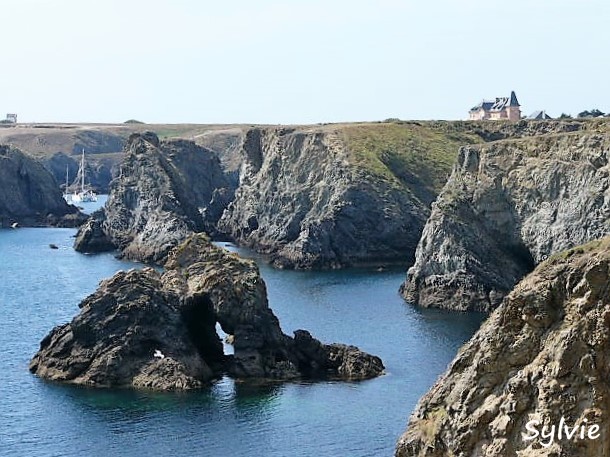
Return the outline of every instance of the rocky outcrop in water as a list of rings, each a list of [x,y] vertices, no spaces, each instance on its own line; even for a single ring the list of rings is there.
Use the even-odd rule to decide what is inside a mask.
[[[57,327],[42,340],[40,350],[30,364],[30,370],[45,379],[94,386],[129,386],[164,390],[197,388],[213,377],[213,372],[201,357],[191,339],[177,306],[177,298],[163,290],[160,274],[150,268],[139,271],[119,272],[109,279],[102,282],[96,292],[85,299],[79,306],[81,311],[71,322]],[[154,356],[155,351],[162,351],[158,358]]]
[[[234,200],[228,207],[219,223],[219,228],[240,243],[268,255],[275,266],[295,268],[332,268],[363,264],[406,261],[405,257],[413,253],[429,211],[426,200],[416,189],[392,176],[385,178],[369,168],[356,164],[343,133],[329,129],[254,128],[246,133],[242,149],[245,159],[240,176],[240,184]]]
[[[204,231],[214,235],[216,223],[233,195],[233,189],[223,173],[215,154],[187,140],[172,140],[161,142],[155,134],[149,132],[130,136],[125,153],[125,158],[120,167],[120,176],[111,183],[111,192],[105,207],[92,215],[92,220],[79,231],[74,248],[81,252],[97,252],[113,247],[119,250],[122,256],[130,259],[148,262],[162,262],[169,250],[185,239],[191,234]]]
[[[415,264],[409,270],[402,292],[407,301],[421,305],[464,310],[472,309],[486,311],[493,309],[521,278],[551,254],[605,235],[609,230],[610,213],[609,164],[610,139],[607,133],[587,133],[577,132],[462,147],[456,165],[448,182],[435,203],[417,248]]]
[[[462,348],[443,376],[421,400],[412,415],[406,432],[398,442],[397,457],[495,456],[510,457],[540,457],[563,456],[598,457],[610,455],[610,390],[607,382],[610,377],[610,334],[607,329],[610,322],[610,239],[606,238],[555,255],[539,266],[517,286],[491,315],[474,337]],[[568,425],[570,432],[576,425],[578,436],[582,425],[589,434],[590,426],[598,425],[598,439],[567,439],[565,427],[560,438],[557,433],[560,425]],[[555,426],[553,440],[549,436],[551,426]],[[545,437],[540,435],[545,426]]]
[[[24,226],[40,226],[49,225],[69,227],[77,226],[85,220],[85,216],[80,213],[77,208],[66,203],[56,182],[50,173],[38,162],[12,147],[0,145],[0,227],[9,227],[15,223]]]
[[[124,386],[162,390],[177,390],[197,388],[225,371],[238,378],[248,378],[284,380],[305,377],[332,377],[342,379],[365,379],[380,375],[384,368],[380,358],[364,353],[355,347],[337,344],[324,345],[303,330],[296,331],[294,339],[282,333],[278,320],[268,305],[265,285],[254,262],[245,260],[212,245],[205,235],[193,235],[169,254],[164,274],[149,268],[139,271],[120,272],[101,283],[97,291],[80,304],[81,311],[70,323],[56,327],[42,340],[40,349],[30,363],[30,370],[43,378],[70,383],[101,387]],[[215,327],[217,321],[226,333],[232,335],[235,355],[226,357]]]

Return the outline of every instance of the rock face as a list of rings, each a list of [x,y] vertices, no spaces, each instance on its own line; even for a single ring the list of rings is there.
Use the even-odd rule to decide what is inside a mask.
[[[81,252],[97,252],[111,248],[117,248],[125,258],[147,262],[162,262],[169,250],[193,233],[205,231],[214,235],[216,223],[233,194],[233,189],[220,168],[218,158],[210,151],[184,140],[173,140],[161,142],[155,134],[148,132],[131,136],[126,147],[125,158],[120,167],[121,175],[111,183],[111,192],[105,207],[92,215],[92,220],[79,231],[74,248]]]
[[[70,323],[56,327],[41,343],[41,348],[30,364],[30,369],[42,378],[92,386],[129,386],[164,390],[196,388],[213,377],[213,372],[200,356],[176,307],[177,298],[162,289],[160,274],[150,268],[140,271],[120,272],[101,283],[99,289],[80,304],[81,312]],[[153,355],[159,349],[165,358],[157,358]]]
[[[294,339],[282,333],[278,320],[268,305],[265,285],[254,262],[245,260],[212,245],[204,234],[194,235],[170,252],[163,274],[149,268],[139,271],[120,272],[100,284],[99,289],[80,304],[81,312],[70,323],[56,327],[42,340],[40,349],[30,363],[30,370],[43,378],[91,386],[125,386],[163,390],[177,390],[197,388],[225,371],[238,378],[274,379],[284,380],[302,377],[335,377],[341,379],[365,379],[380,375],[384,368],[380,358],[364,353],[355,347],[337,344],[324,345],[303,330],[296,331]],[[216,322],[233,338],[234,356],[224,356],[222,343],[215,331]]]
[[[122,157],[122,151],[125,140],[129,134],[127,128],[114,130],[109,126],[43,125],[32,125],[28,126],[20,125],[19,128],[0,129],[0,142],[9,143],[20,149],[24,153],[33,157],[52,173],[58,183],[64,185],[66,178],[66,166],[69,171],[70,184],[80,184],[77,174],[79,169],[81,152],[84,148],[87,155],[86,183],[90,185],[99,193],[108,193],[108,187],[111,180],[118,172],[118,164]]]
[[[457,163],[448,182],[435,203],[417,248],[415,264],[409,269],[406,281],[401,290],[407,301],[421,305],[464,310],[472,309],[486,311],[493,309],[521,278],[551,254],[605,235],[610,227],[610,203],[608,152],[610,148],[610,138],[607,133],[587,133],[577,132],[461,147]]]
[[[553,256],[517,285],[498,309],[494,311],[475,336],[463,347],[440,380],[420,401],[411,417],[407,430],[398,443],[396,455],[400,457],[492,456],[513,457],[575,456],[594,457],[610,455],[610,391],[607,380],[610,376],[610,333],[608,329],[610,318],[610,239],[606,238]],[[567,439],[564,428],[563,439],[558,439],[557,432],[562,416],[569,427],[582,426],[599,425],[600,436],[596,439]],[[523,439],[534,434],[526,429],[526,424],[533,419],[540,422],[529,424],[540,433],[546,425],[547,438]],[[548,432],[553,424],[555,428],[554,442],[549,444]]]
[[[8,227],[15,223],[24,226],[36,226],[49,225],[71,227],[79,225],[85,220],[85,216],[80,213],[76,207],[67,204],[63,198],[58,185],[51,174],[38,162],[12,147],[0,145],[0,227]]]
[[[405,256],[412,255],[429,212],[428,205],[435,195],[423,194],[394,176],[384,177],[363,166],[358,166],[343,132],[326,129],[255,128],[246,133],[242,149],[244,160],[240,176],[240,185],[233,201],[228,207],[219,223],[219,228],[240,243],[268,255],[275,266],[295,268],[334,268],[361,264],[406,261]],[[375,164],[387,169],[375,158]]]
[[[119,168],[119,164],[123,157],[121,152],[104,154],[87,154],[86,161],[86,165],[85,178],[87,185],[92,187],[97,193],[106,194],[109,192],[109,185],[112,179],[118,175]],[[80,188],[81,183],[80,166],[80,155],[67,155],[62,152],[58,152],[50,156],[35,156],[40,160],[44,167],[50,171],[62,188],[65,188],[66,174],[66,170],[68,170],[69,182],[69,191],[74,191]]]

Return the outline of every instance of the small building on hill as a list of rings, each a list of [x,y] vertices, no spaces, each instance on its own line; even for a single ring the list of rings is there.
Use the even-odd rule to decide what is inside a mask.
[[[548,120],[553,119],[552,117],[547,114],[545,110],[538,110],[533,113],[526,118],[529,120]]]
[[[16,124],[17,122],[17,114],[14,114],[10,113],[6,115],[6,122],[9,123]]]
[[[493,101],[483,101],[474,107],[469,112],[469,120],[504,120],[517,121],[521,119],[521,113],[520,106],[514,91],[512,91],[509,97],[498,97]]]

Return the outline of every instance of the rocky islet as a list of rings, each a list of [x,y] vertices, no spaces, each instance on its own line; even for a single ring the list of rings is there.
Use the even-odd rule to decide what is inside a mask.
[[[324,345],[306,331],[298,330],[293,338],[282,333],[278,320],[268,305],[265,285],[254,262],[246,260],[212,245],[205,235],[196,233],[169,253],[164,273],[148,268],[119,273],[101,283],[97,291],[79,305],[81,311],[71,322],[54,328],[41,342],[40,349],[30,363],[30,371],[45,379],[95,387],[127,387],[160,390],[186,390],[200,387],[226,372],[239,379],[286,380],[301,378],[331,378],[353,380],[372,378],[383,373],[384,367],[381,360],[354,347],[340,344]],[[224,356],[223,346],[216,332],[216,322],[233,338],[234,355]]]
[[[75,250],[83,252],[98,252],[117,249],[124,258],[161,264],[170,250],[193,233],[206,232],[214,235],[216,223],[232,196],[234,190],[221,169],[216,153],[185,140],[162,141],[152,132],[131,135],[127,143],[119,177],[112,181],[110,195],[104,208],[93,214],[88,222],[80,229],[75,242]]]

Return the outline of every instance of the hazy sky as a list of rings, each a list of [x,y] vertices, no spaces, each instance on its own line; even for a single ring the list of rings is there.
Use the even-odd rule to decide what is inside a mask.
[[[610,4],[609,0],[249,0],[198,1],[187,0],[0,0],[3,41],[0,51],[0,118],[7,112],[18,112],[20,121],[120,122],[133,118],[148,122],[247,123],[305,123],[388,119],[458,119],[466,117],[467,110],[482,99],[508,95],[514,89],[525,113],[544,108],[553,116],[596,107],[610,112]]]

